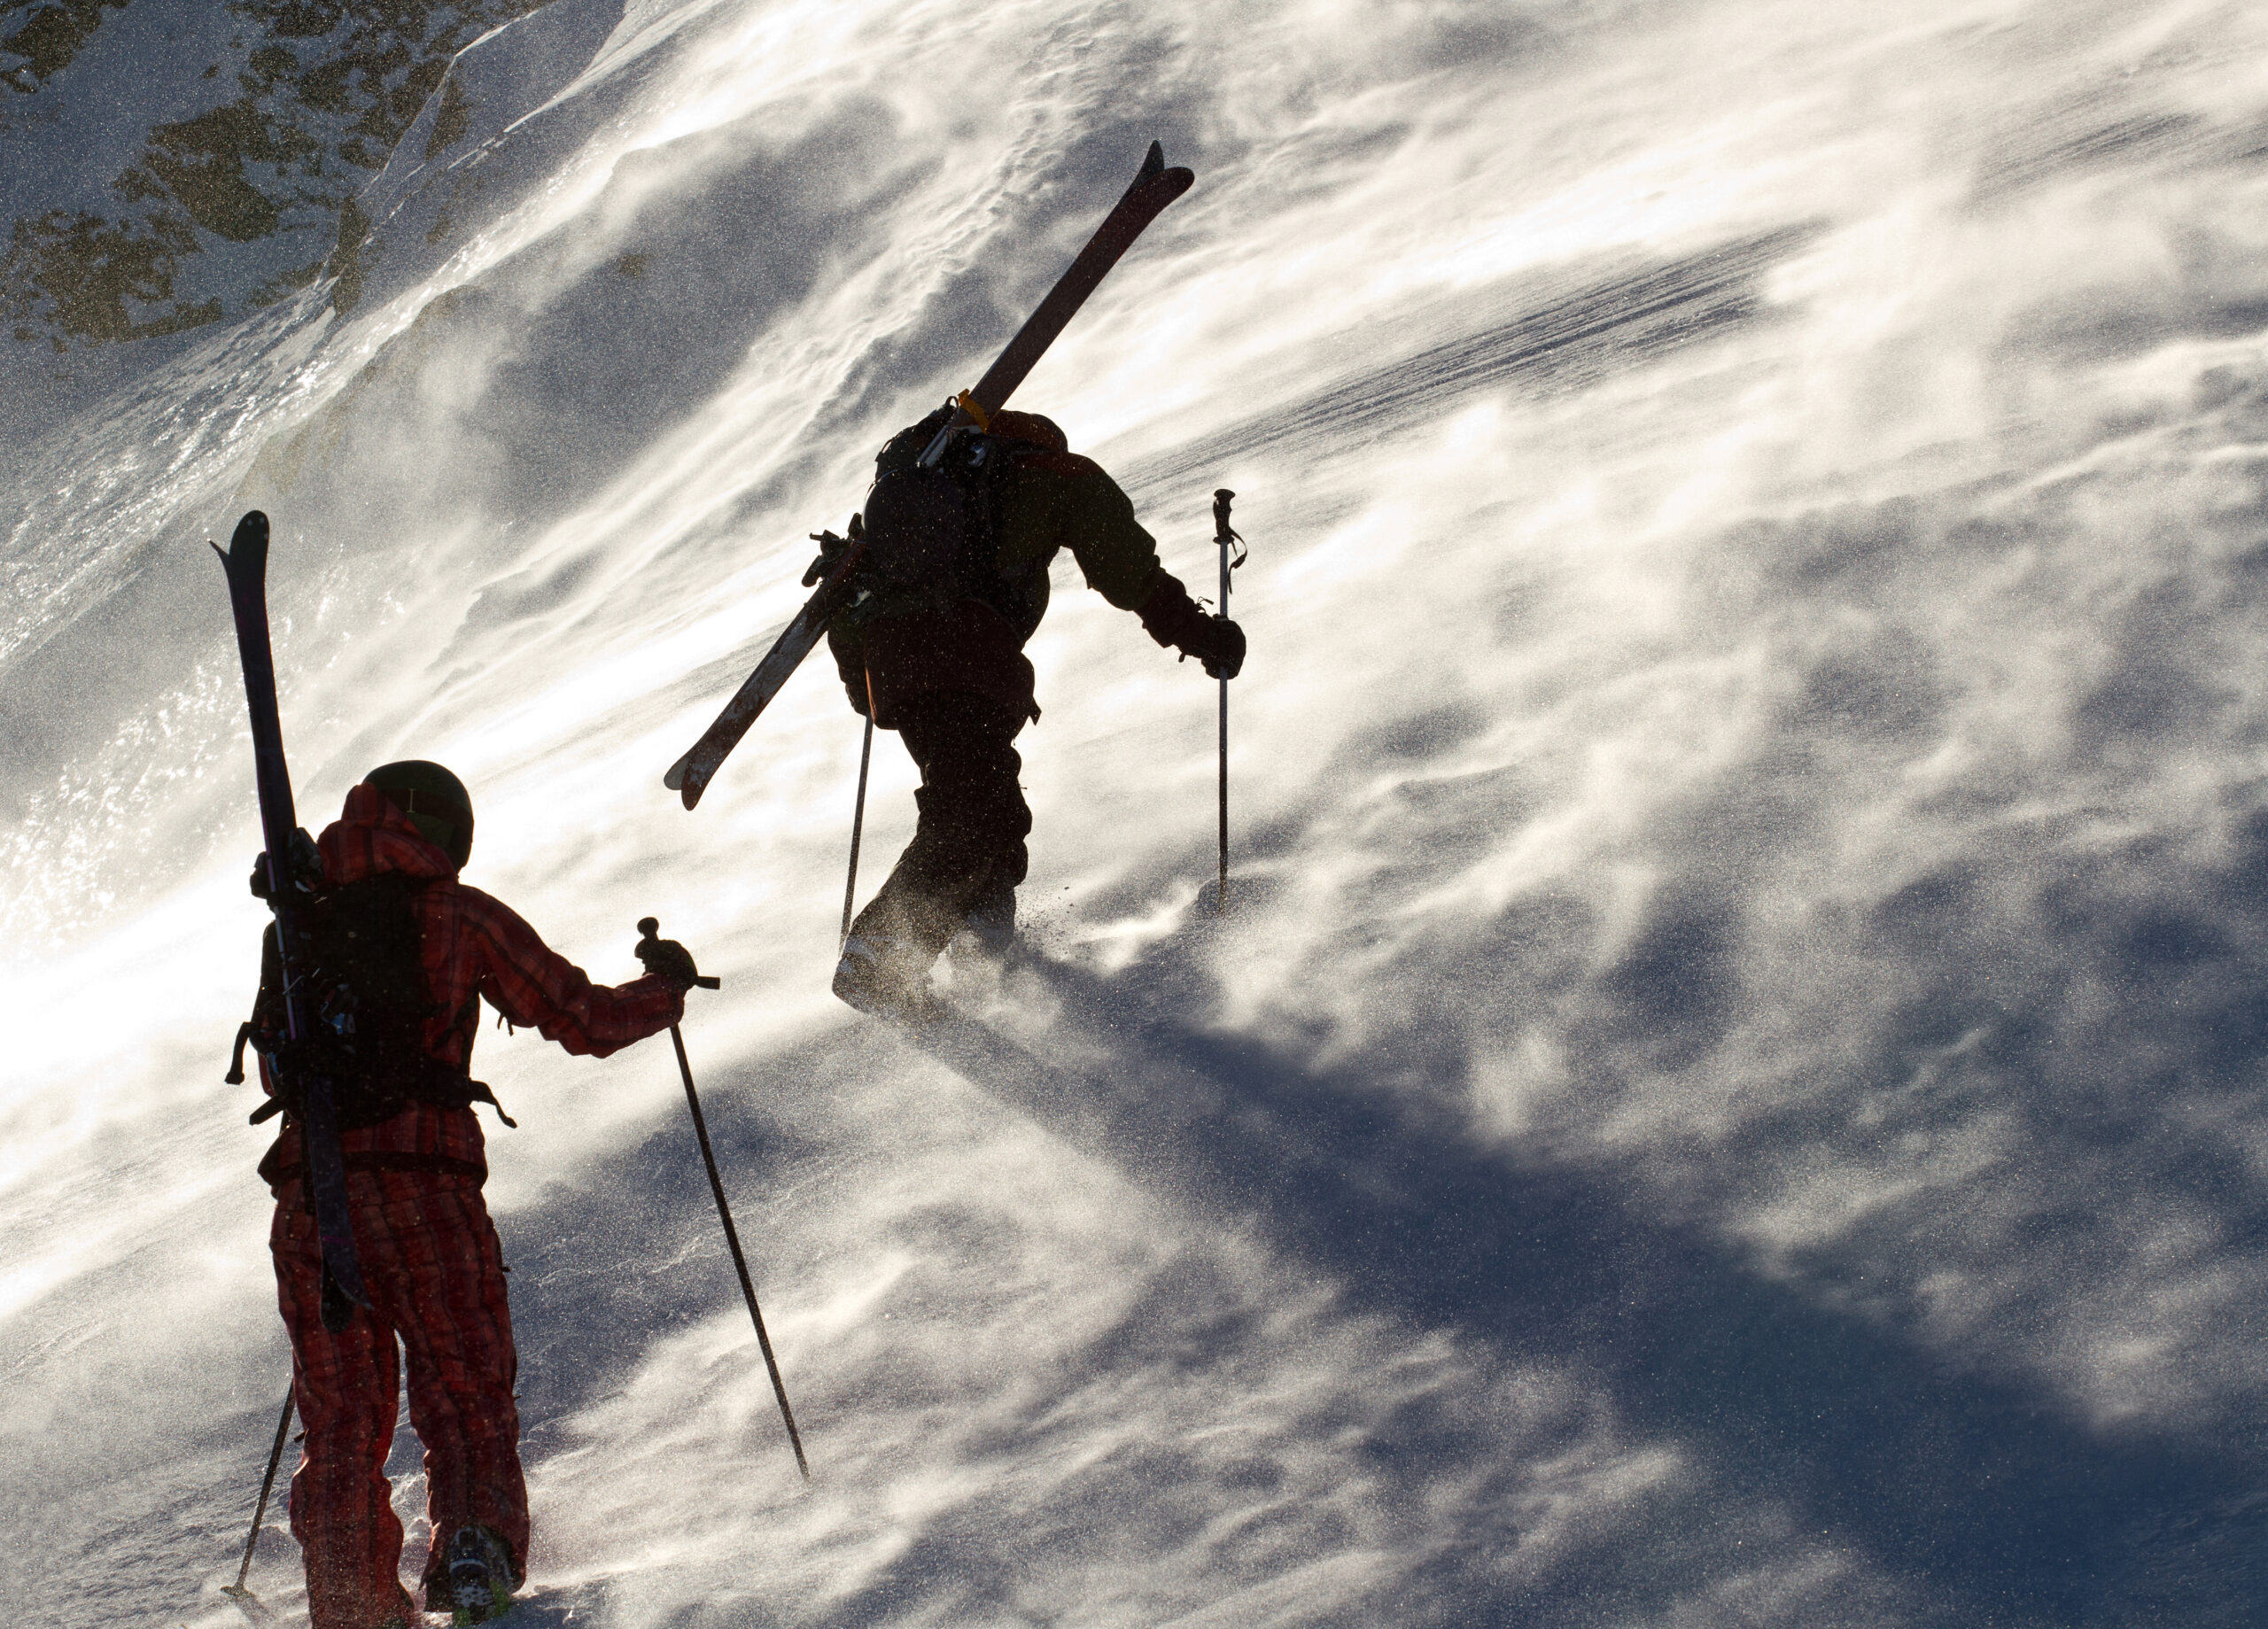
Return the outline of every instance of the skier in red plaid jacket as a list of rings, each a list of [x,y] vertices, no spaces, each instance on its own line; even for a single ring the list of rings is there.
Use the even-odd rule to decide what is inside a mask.
[[[409,1417],[423,1445],[432,1546],[423,1583],[427,1607],[475,1623],[502,1610],[524,1574],[529,1520],[514,1395],[517,1363],[499,1241],[480,1193],[486,1173],[483,1132],[470,1105],[411,1099],[395,1113],[340,1133],[358,1263],[372,1305],[333,1334],[321,1319],[322,1261],[296,1117],[290,1114],[259,1167],[276,1197],[270,1243],[294,1361],[293,1390],[306,1438],[289,1499],[291,1530],[302,1547],[313,1629],[388,1629],[418,1621],[399,1574],[403,1536],[384,1472],[397,1416],[397,1337],[406,1361]],[[690,955],[670,941],[643,942],[647,975],[615,988],[594,984],[500,901],[456,880],[470,845],[471,811],[460,782],[439,765],[414,762],[382,767],[349,792],[342,816],[315,841],[324,888],[394,873],[408,879],[427,1006],[421,1041],[426,1056],[461,1076],[469,1064],[483,997],[511,1024],[532,1028],[571,1053],[602,1057],[677,1022],[695,974]],[[254,1031],[280,1030],[277,992],[264,981]],[[262,1083],[273,1098],[279,1089],[262,1056]]]

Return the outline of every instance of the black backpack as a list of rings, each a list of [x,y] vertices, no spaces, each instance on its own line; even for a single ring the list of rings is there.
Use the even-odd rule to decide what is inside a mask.
[[[891,438],[876,459],[876,477],[862,508],[866,551],[858,583],[868,594],[854,610],[891,616],[926,603],[941,608],[959,598],[975,598],[1021,622],[1020,597],[998,570],[998,518],[1014,470],[1005,444],[971,428],[954,432],[937,464],[924,469],[918,460],[954,411],[950,404]]]
[[[307,1033],[296,1045],[287,1039],[277,927],[272,922],[263,936],[261,981],[252,1019],[239,1030],[230,1082],[242,1081],[242,1051],[247,1042],[271,1061],[279,1092],[250,1115],[253,1125],[286,1110],[302,1119],[305,1106],[297,1083],[305,1071],[318,1070],[332,1081],[334,1107],[341,1130],[371,1125],[398,1114],[414,1100],[459,1107],[496,1100],[486,1085],[470,1079],[467,1069],[435,1060],[423,1046],[425,1023],[442,1011],[425,986],[415,898],[429,880],[392,873],[303,893],[292,917],[302,943],[295,947],[300,1014]]]

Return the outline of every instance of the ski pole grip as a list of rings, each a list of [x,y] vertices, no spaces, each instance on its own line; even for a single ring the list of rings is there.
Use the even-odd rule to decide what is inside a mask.
[[[656,918],[649,916],[640,919],[637,927],[643,942],[656,940],[658,933],[658,922]],[[716,976],[696,975],[694,981],[695,987],[713,990],[721,989],[721,980]]]

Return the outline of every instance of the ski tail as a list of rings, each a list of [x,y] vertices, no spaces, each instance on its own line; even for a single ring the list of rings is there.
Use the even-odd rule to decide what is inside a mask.
[[[664,787],[678,792],[687,811],[695,808],[721,764],[824,634],[829,621],[849,594],[866,545],[858,538],[828,573],[700,740],[664,776]]]

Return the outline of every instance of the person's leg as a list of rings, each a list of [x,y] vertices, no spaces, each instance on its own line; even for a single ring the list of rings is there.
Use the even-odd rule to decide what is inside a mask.
[[[947,691],[924,694],[904,704],[897,730],[922,776],[916,833],[887,880],[853,927],[854,935],[885,936],[904,948],[906,958],[925,970],[963,924],[974,906],[998,889],[1011,890],[1024,879],[1028,860],[1025,841],[1033,822],[1018,780],[1021,761],[1013,744],[1025,718],[1002,703],[973,694]]]
[[[291,1479],[289,1500],[291,1529],[302,1548],[313,1629],[382,1629],[410,1623],[414,1608],[398,1577],[403,1535],[384,1473],[396,1418],[399,1376],[392,1329],[359,1310],[346,1329],[335,1334],[322,1328],[320,1313],[321,1259],[314,1220],[291,1189],[277,1207],[271,1234],[281,1308],[292,1344],[294,1400],[304,1434],[301,1461]],[[383,1261],[367,1247],[359,1253],[362,1269],[375,1281],[383,1272]],[[369,1231],[357,1214],[357,1245],[364,1245]]]
[[[524,1579],[530,1524],[514,1395],[517,1360],[499,1241],[477,1184],[461,1176],[388,1175],[387,1217],[398,1255],[395,1315],[404,1336],[410,1419],[424,1447],[432,1544],[423,1579],[428,1610],[447,1610],[446,1572],[450,1542],[464,1526],[485,1526],[501,1540],[509,1558],[515,1583]]]

